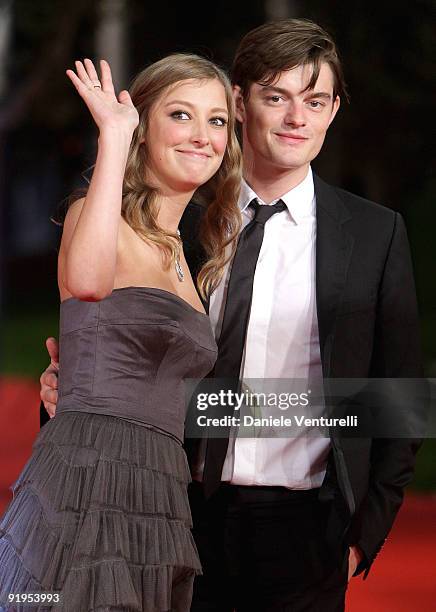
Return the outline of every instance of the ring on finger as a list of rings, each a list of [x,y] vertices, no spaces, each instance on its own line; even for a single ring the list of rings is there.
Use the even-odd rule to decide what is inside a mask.
[[[94,81],[92,82],[93,84],[93,88],[97,88],[101,89],[102,87],[100,82],[98,81]]]

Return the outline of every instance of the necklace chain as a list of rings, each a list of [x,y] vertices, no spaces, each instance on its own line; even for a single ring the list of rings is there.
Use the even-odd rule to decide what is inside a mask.
[[[178,247],[177,248],[177,252],[175,260],[175,270],[177,275],[180,282],[184,282],[184,274],[180,261],[180,250],[182,245],[181,234],[180,236],[180,232],[177,228],[177,233],[179,241]]]

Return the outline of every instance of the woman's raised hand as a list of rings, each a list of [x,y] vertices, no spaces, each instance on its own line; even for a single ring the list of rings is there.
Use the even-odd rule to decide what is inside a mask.
[[[107,129],[121,129],[132,133],[137,126],[139,121],[138,113],[132,102],[129,93],[125,90],[120,92],[117,99],[113,86],[110,65],[104,60],[100,60],[101,76],[100,82],[92,60],[85,59],[83,64],[80,60],[75,62],[77,73],[70,69],[65,72],[86,104],[100,131]]]

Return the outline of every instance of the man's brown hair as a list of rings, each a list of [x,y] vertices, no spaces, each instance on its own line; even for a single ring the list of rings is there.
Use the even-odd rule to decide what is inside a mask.
[[[333,100],[338,95],[348,99],[342,68],[335,43],[332,38],[322,27],[311,21],[304,19],[291,19],[267,23],[251,31],[242,39],[236,52],[231,71],[231,80],[234,85],[239,85],[244,98],[248,98],[251,83],[258,83],[262,85],[271,85],[279,76],[281,72],[292,69],[298,66],[309,65],[313,67],[312,74],[306,89],[313,89],[318,78],[321,64],[325,62],[329,64],[333,74]]]

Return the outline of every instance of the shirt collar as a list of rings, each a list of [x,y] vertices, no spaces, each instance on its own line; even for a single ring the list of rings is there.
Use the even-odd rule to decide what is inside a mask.
[[[312,171],[309,165],[308,173],[302,182],[279,198],[285,203],[292,218],[297,225],[306,217],[313,216],[315,211],[314,185]],[[238,204],[241,212],[245,211],[253,199],[257,198],[261,204],[265,204],[243,178]],[[277,200],[270,203],[275,204]]]

